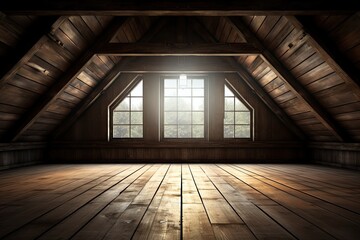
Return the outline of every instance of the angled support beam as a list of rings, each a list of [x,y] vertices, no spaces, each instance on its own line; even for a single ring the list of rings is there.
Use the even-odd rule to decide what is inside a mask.
[[[346,133],[346,132],[332,117],[304,87],[297,80],[292,74],[277,58],[271,51],[266,48],[266,47],[250,29],[244,24],[240,18],[236,17],[230,17],[229,20],[233,25],[235,27],[244,34],[244,36],[248,42],[253,42],[258,48],[263,50],[262,57],[264,61],[268,63],[269,67],[280,77],[284,80],[290,90],[301,100],[306,103],[316,117],[328,130],[332,132],[335,137],[340,141],[349,141],[350,137]]]
[[[246,83],[272,112],[278,117],[278,119],[300,139],[306,141],[307,137],[301,129],[296,125],[292,119],[290,119],[286,112],[280,107],[278,105],[264,90],[254,78],[233,58],[224,58],[224,62],[228,62],[229,64],[239,76],[239,78],[243,79]],[[216,38],[211,34],[209,32],[201,22],[197,18],[197,21],[194,21],[194,27],[201,35],[206,41],[211,42],[217,42]]]
[[[345,58],[341,53],[337,51],[336,47],[324,38],[325,34],[321,34],[321,30],[316,28],[309,20],[308,18],[302,17],[288,16],[287,18],[295,27],[304,31],[308,36],[308,41],[322,57],[326,62],[344,81],[356,95],[360,98],[360,79],[358,71],[352,67],[353,65],[350,61]]]
[[[1,62],[0,77],[0,89],[8,83],[11,78],[15,75],[18,70],[24,63],[28,62],[31,58],[49,39],[48,35],[53,34],[56,30],[67,17],[56,17],[51,16],[47,17],[39,17],[32,26],[30,26],[16,47],[17,48],[6,57],[6,61]]]
[[[36,0],[29,1],[19,0],[14,0],[10,1],[0,1],[0,9],[7,14],[24,14],[35,15],[39,14],[82,15],[112,15],[133,16],[137,15],[160,16],[166,15],[199,16],[222,16],[278,14],[284,15],[305,14],[319,14],[346,13],[358,9],[357,2],[353,0],[332,1],[324,0],[294,0],[290,1],[282,0],[251,0],[231,1],[230,5],[228,1],[211,1],[171,0],[166,2],[157,0],[153,1],[140,0],[138,1],[124,0],[120,1],[108,0],[89,0],[84,3],[84,1],[65,0],[52,1]]]
[[[96,51],[95,54],[107,55],[128,56],[234,56],[248,54],[258,54],[261,52],[251,44],[245,43],[215,43],[193,44],[181,44],[183,43],[174,44],[166,43],[168,44],[154,43],[110,43],[105,45]]]
[[[227,60],[233,67],[237,69],[237,73],[239,78],[243,80],[252,90],[263,102],[278,118],[282,123],[298,137],[304,141],[308,138],[307,137],[300,128],[296,125],[292,119],[290,119],[286,112],[271,98],[251,75],[234,59],[232,58]]]
[[[98,38],[94,40],[90,47],[86,50],[83,53],[68,70],[47,92],[25,115],[15,126],[7,135],[10,141],[16,141],[22,133],[26,131],[37,119],[41,114],[44,111],[53,103],[73,79],[85,68],[90,61],[93,56],[94,50],[98,48],[102,45],[108,43],[122,25],[126,20],[126,18],[115,18],[104,31],[100,34]]]

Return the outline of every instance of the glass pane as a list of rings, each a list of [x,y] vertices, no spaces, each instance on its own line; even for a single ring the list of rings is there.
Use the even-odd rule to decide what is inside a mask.
[[[165,112],[164,115],[165,115],[164,118],[164,123],[167,124],[177,124],[178,120],[177,119],[177,112]]]
[[[179,136],[177,137],[182,138],[191,138],[191,125],[179,125],[178,130],[178,134]]]
[[[178,84],[179,82],[179,88],[191,88],[191,80],[189,79],[184,80],[180,79],[179,78]]]
[[[123,110],[129,110],[129,97],[127,97],[114,109],[118,111]]]
[[[168,125],[164,126],[164,137],[167,138],[177,138],[177,125]]]
[[[193,112],[192,115],[192,124],[204,124],[204,112]]]
[[[176,111],[177,109],[177,99],[175,98],[164,98],[164,107],[165,111]]]
[[[177,88],[177,79],[164,79],[164,88]]]
[[[234,138],[234,125],[224,125],[224,138]]]
[[[224,115],[224,124],[234,124],[234,112],[225,112]]]
[[[192,130],[192,137],[195,138],[204,138],[204,125],[193,125]]]
[[[234,111],[234,98],[232,97],[226,97],[225,100],[225,110]]]
[[[164,95],[167,96],[177,96],[177,90],[175,89],[164,89]]]
[[[179,112],[178,115],[178,124],[191,124],[191,112]]]
[[[178,92],[178,96],[191,96],[191,89],[187,88],[183,88],[185,89],[179,89]]]
[[[192,95],[195,96],[204,96],[204,89],[193,89],[192,91]]]
[[[131,123],[129,121],[129,112],[114,112],[113,115],[113,124],[127,124]]]
[[[192,110],[195,111],[203,111],[204,109],[204,99],[202,98],[193,98],[193,105]]]
[[[138,111],[143,109],[143,99],[141,98],[135,97],[137,98],[131,98],[131,110],[133,110]]]
[[[224,95],[227,96],[234,96],[233,92],[226,86],[225,85],[224,91]]]
[[[192,87],[195,88],[204,88],[204,80],[202,79],[193,79],[192,82]]]
[[[141,112],[131,112],[131,124],[142,124],[143,122],[143,113]]]
[[[235,128],[235,137],[238,138],[250,138],[250,125],[236,125]]]
[[[129,125],[125,125],[117,126],[115,125],[113,128],[113,137],[116,138],[129,138],[130,136],[130,129]]]
[[[187,98],[181,97],[183,98],[178,98],[178,109],[182,111],[187,111],[191,110],[191,98]]]
[[[235,124],[250,124],[250,112],[235,112]]]
[[[142,138],[143,136],[143,129],[142,125],[132,125],[131,128],[131,137],[134,138]]]
[[[130,95],[133,96],[143,96],[143,81],[140,81],[136,86],[131,92]]]
[[[235,110],[240,111],[248,111],[248,109],[239,99],[235,98]]]

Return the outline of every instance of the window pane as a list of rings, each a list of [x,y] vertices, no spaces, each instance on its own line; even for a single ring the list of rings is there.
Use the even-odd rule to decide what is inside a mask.
[[[129,110],[129,97],[126,97],[115,109],[115,111],[124,110]]]
[[[226,96],[234,96],[234,95],[230,89],[226,86],[225,85],[224,91],[225,89],[224,94]]]
[[[165,112],[164,115],[164,124],[177,124],[178,120],[177,119],[177,112]]]
[[[204,125],[193,125],[192,130],[192,137],[195,138],[204,138]]]
[[[224,115],[224,124],[234,124],[234,112],[225,112]]]
[[[164,86],[165,90],[167,88],[177,88],[177,79],[165,79],[164,82]]]
[[[178,137],[181,138],[191,138],[191,125],[179,125],[178,130]]]
[[[143,82],[141,82],[143,81],[139,82],[135,88],[131,91],[130,96],[143,96]]]
[[[178,124],[191,124],[191,112],[179,112],[178,115]]]
[[[138,111],[143,109],[143,105],[142,107],[143,102],[142,98],[135,97],[137,98],[131,98],[131,110],[133,111],[135,111],[133,110]]]
[[[167,96],[177,96],[177,90],[175,89],[164,89],[164,95]]]
[[[250,125],[236,125],[235,128],[235,137],[238,138],[250,138]]]
[[[192,124],[204,124],[204,112],[193,112],[192,115]]]
[[[234,111],[234,98],[232,97],[226,97],[225,100],[225,110]]]
[[[186,98],[182,97],[181,99],[179,96],[178,101],[178,109],[182,111],[187,111],[191,110],[191,98]]]
[[[131,125],[131,137],[134,138],[142,138],[143,136],[143,129],[142,125]]]
[[[235,112],[235,123],[238,124],[250,124],[250,112]]]
[[[204,89],[193,89],[192,91],[192,95],[195,96],[204,96]]]
[[[177,98],[170,98],[166,97],[164,100],[164,107],[165,111],[176,111],[177,109]]]
[[[224,125],[224,138],[234,138],[234,125]]]
[[[168,125],[164,126],[164,137],[167,138],[177,138],[177,125]]]
[[[193,103],[192,110],[195,111],[203,111],[204,109],[204,99],[202,98],[193,98]]]
[[[129,112],[113,112],[113,124],[128,124],[130,123],[129,118]]]
[[[193,79],[192,82],[192,87],[195,88],[204,88],[204,79]]]
[[[116,138],[129,138],[130,136],[130,129],[129,125],[123,125],[119,126],[115,125],[113,128],[113,137]]]
[[[143,113],[141,112],[131,112],[131,124],[142,124],[143,122]]]
[[[185,88],[183,89],[179,89],[178,92],[178,96],[191,96],[191,89]]]
[[[235,102],[235,110],[240,111],[249,111],[247,107],[238,99],[236,97]]]

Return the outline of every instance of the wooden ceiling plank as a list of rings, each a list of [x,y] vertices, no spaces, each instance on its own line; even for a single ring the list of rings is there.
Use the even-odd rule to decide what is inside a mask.
[[[304,87],[297,80],[292,74],[277,58],[271,51],[266,48],[266,47],[256,35],[244,24],[240,18],[236,17],[230,17],[229,19],[244,35],[247,39],[248,42],[254,43],[257,47],[263,51],[261,55],[264,61],[268,63],[268,64],[276,74],[284,80],[288,87],[298,98],[303,100],[308,106],[312,111],[316,117],[325,127],[331,131],[336,138],[340,141],[349,141],[350,137],[346,132],[333,118]]]
[[[78,0],[64,0],[52,1],[34,0],[30,1],[16,0],[10,1],[0,1],[0,8],[6,14],[50,15],[52,14],[71,15],[104,15],[141,16],[157,16],[221,16],[278,14],[284,15],[307,14],[328,14],[354,12],[358,7],[357,2],[350,0],[337,1],[319,0],[315,1],[311,0],[294,0],[290,1],[282,0],[251,0],[231,1],[231,5],[226,1],[196,1],[186,0],[180,1],[176,0],[166,1],[150,1],[142,0],[138,1],[126,0],[119,1],[109,0],[89,0],[85,2]]]
[[[359,75],[357,70],[353,68],[353,64],[348,60],[327,40],[325,38],[326,35],[321,33],[321,30],[316,28],[308,19],[303,17],[287,16],[287,18],[295,27],[304,31],[308,36],[308,41],[310,45],[316,49],[316,50],[322,57],[326,62],[344,81],[360,99],[360,80]]]
[[[247,54],[258,54],[261,52],[251,44],[245,43],[215,43],[193,44],[180,43],[176,44],[164,43],[110,43],[105,45],[101,48],[96,51],[95,54],[107,55],[128,56],[235,56]]]
[[[64,20],[64,17],[55,17],[51,16],[49,17],[42,17],[37,20],[29,29],[21,38],[22,39],[19,43],[15,50],[13,51],[6,57],[6,61],[1,64],[0,75],[0,89],[6,85],[23,65],[28,62],[31,58],[49,39],[48,34],[50,34],[56,30]]]
[[[73,79],[77,77],[80,72],[85,68],[88,63],[92,59],[94,50],[99,48],[102,44],[107,44],[116,33],[119,28],[126,22],[126,18],[115,18],[109,25],[100,35],[99,37],[95,39],[88,49],[85,50],[82,54],[61,78],[57,80],[55,85],[52,86],[26,114],[20,120],[15,126],[15,127],[8,132],[7,136],[10,141],[16,141],[38,118],[58,97],[67,87]]]

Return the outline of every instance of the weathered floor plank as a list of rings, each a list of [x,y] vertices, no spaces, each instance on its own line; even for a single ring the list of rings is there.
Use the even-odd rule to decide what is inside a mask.
[[[0,239],[205,239],[209,240],[216,239],[358,239],[360,235],[360,172],[313,165],[265,164],[105,164],[37,165],[36,166],[0,171]]]

